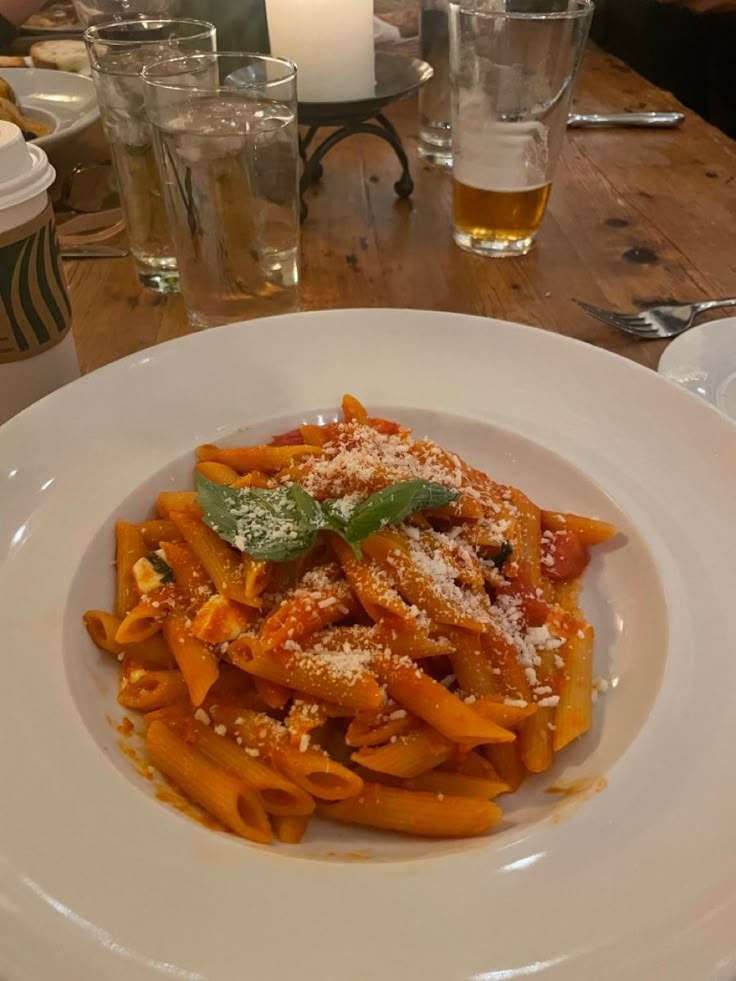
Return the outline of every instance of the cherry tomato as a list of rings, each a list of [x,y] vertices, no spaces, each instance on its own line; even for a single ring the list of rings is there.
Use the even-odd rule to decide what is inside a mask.
[[[304,441],[300,429],[297,428],[289,431],[272,437],[272,439],[269,445],[276,446],[301,445]]]
[[[368,426],[385,435],[396,435],[401,431],[401,427],[398,423],[380,418],[372,418],[368,420]]]
[[[578,535],[574,532],[565,530],[551,532],[547,532],[542,536],[541,546],[543,571],[549,578],[557,580],[565,580],[575,578],[581,575],[590,560],[589,550],[582,544]]]
[[[522,605],[527,623],[531,627],[541,626],[546,622],[550,608],[548,604],[543,600],[528,595],[523,598]]]

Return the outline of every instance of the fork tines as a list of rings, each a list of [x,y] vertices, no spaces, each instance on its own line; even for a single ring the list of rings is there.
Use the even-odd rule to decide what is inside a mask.
[[[609,326],[613,326],[639,337],[649,336],[657,333],[656,325],[652,324],[645,316],[638,314],[621,314],[608,311],[582,301],[574,300],[586,313]]]

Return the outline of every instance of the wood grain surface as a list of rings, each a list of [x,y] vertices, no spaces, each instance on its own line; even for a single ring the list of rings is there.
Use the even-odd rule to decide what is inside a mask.
[[[626,311],[663,299],[691,300],[736,294],[736,144],[691,112],[680,130],[570,130],[554,184],[549,209],[533,251],[526,258],[484,259],[461,251],[452,243],[450,176],[423,163],[416,155],[416,103],[412,99],[393,107],[388,114],[403,136],[416,184],[412,200],[400,201],[393,193],[399,167],[388,145],[370,136],[352,137],[326,156],[323,183],[309,192],[309,216],[302,230],[301,307],[305,310],[378,306],[450,310],[512,320],[575,337],[655,368],[665,342],[640,342],[590,319],[571,301],[575,298]],[[130,259],[64,262],[74,311],[74,332],[84,372],[190,330],[180,297],[162,297],[139,287]],[[587,54],[575,104],[580,111],[663,110],[682,108],[672,96],[654,87],[617,60],[593,48]],[[62,171],[78,160],[98,160],[106,154],[100,133],[92,130],[56,163]]]

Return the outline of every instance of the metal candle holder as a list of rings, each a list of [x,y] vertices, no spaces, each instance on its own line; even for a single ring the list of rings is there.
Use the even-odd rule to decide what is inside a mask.
[[[300,185],[302,220],[308,215],[305,194],[309,187],[321,180],[323,173],[322,160],[329,151],[344,139],[357,134],[375,135],[389,144],[393,149],[401,166],[401,173],[394,185],[395,193],[401,198],[409,197],[414,188],[407,157],[400,137],[392,123],[380,111],[390,104],[406,97],[426,83],[432,76],[432,67],[425,62],[398,54],[378,51],[375,57],[376,92],[367,99],[331,103],[300,102],[298,108],[299,124],[307,130],[299,139],[299,151],[304,164]],[[318,130],[328,126],[334,131],[313,147]]]

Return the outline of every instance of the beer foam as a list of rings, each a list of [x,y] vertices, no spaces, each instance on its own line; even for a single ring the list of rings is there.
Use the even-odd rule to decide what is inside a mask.
[[[480,121],[471,112],[453,131],[454,177],[463,184],[482,190],[502,192],[516,192],[538,189],[549,183],[547,175],[548,155],[547,128],[539,122],[502,122],[488,119]]]

